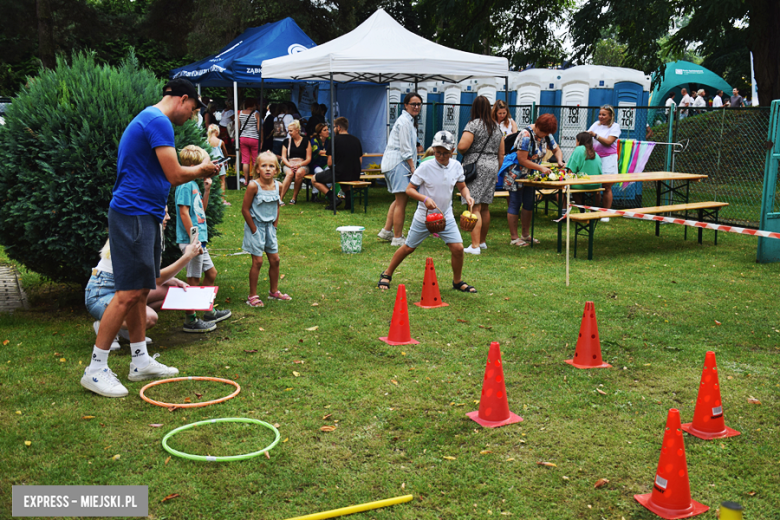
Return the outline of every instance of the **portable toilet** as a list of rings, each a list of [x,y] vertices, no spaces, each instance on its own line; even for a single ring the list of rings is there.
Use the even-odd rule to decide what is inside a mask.
[[[561,70],[537,69],[529,69],[516,73],[510,73],[510,89],[515,92],[515,120],[520,128],[533,124],[532,105],[540,107],[536,114],[556,111],[552,107],[557,104],[556,94],[559,89]]]
[[[558,130],[558,142],[561,148],[564,160],[568,160],[576,145],[576,134],[587,130],[592,122],[589,116],[588,106],[595,102],[597,107],[602,93],[593,91],[611,89],[611,83],[609,87],[605,75],[604,67],[591,65],[583,65],[561,71],[561,86],[559,96],[559,103],[561,107]]]
[[[492,107],[497,98],[497,83],[495,78],[491,77],[489,78],[478,78],[475,80],[476,92],[476,96],[483,96],[488,99]]]
[[[446,86],[451,84],[439,81],[439,82],[430,81],[425,84],[427,92],[427,100],[428,106],[425,114],[426,134],[426,141],[420,141],[426,149],[429,147],[434,135],[441,129],[442,104],[444,100],[444,90]]]
[[[636,109],[636,107],[647,107],[649,103],[650,88],[652,81],[650,76],[641,71],[633,69],[613,67],[605,67],[609,73],[615,74],[612,81],[613,89],[610,103],[616,110],[616,122],[621,126],[621,138],[626,138],[644,140],[646,135],[647,119],[648,112],[646,108]]]
[[[417,92],[420,96],[423,104],[421,108],[420,114],[418,119],[417,132],[418,133],[417,142],[423,144],[425,143],[426,131],[426,127],[427,105],[426,107],[428,93],[425,85],[418,84]]]
[[[442,123],[441,128],[448,131],[453,134],[457,143],[459,139],[461,106],[460,105],[461,101],[462,85],[458,84],[450,84],[445,89],[443,95],[443,100]]]
[[[388,88],[387,93],[387,135],[389,139],[390,130],[391,130],[397,118],[400,114],[399,107],[402,107],[401,102],[402,100],[400,88],[397,83],[391,83]]]

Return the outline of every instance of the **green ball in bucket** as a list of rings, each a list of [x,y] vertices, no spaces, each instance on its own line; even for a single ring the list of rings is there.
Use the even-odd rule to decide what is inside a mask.
[[[352,254],[360,253],[362,250],[363,231],[366,229],[362,226],[342,226],[336,229],[341,233],[341,245],[343,253]]]

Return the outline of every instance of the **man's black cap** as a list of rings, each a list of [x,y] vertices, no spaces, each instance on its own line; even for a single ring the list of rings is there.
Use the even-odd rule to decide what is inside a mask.
[[[179,97],[186,95],[190,98],[197,100],[197,108],[206,108],[206,105],[201,100],[194,84],[185,78],[176,78],[165,84],[163,88],[163,96],[170,95],[170,96]]]

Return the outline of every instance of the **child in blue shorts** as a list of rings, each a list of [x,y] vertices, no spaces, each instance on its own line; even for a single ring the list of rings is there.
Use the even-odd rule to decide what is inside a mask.
[[[439,209],[444,215],[446,223],[444,230],[438,233],[450,249],[453,274],[453,289],[470,293],[477,293],[476,289],[462,280],[461,275],[464,256],[462,238],[452,211],[452,193],[455,186],[470,207],[475,203],[466,185],[462,165],[456,160],[451,158],[455,145],[455,140],[452,134],[446,131],[440,131],[435,134],[432,145],[435,152],[435,159],[424,162],[415,170],[406,189],[407,196],[419,202],[405,244],[400,247],[393,256],[389,266],[380,276],[378,287],[383,290],[387,290],[394,271],[422,242],[430,233],[425,225],[427,210]]]
[[[280,183],[275,180],[280,170],[278,160],[273,152],[267,151],[258,155],[254,168],[253,177],[246,190],[242,207],[242,214],[245,220],[244,236],[242,249],[252,254],[252,264],[249,275],[249,295],[246,303],[252,307],[263,307],[264,305],[257,293],[257,286],[264,252],[269,259],[269,299],[287,301],[292,299],[289,295],[281,293],[278,288],[280,260],[279,256],[276,230],[279,222],[279,208],[281,200],[279,189]]]

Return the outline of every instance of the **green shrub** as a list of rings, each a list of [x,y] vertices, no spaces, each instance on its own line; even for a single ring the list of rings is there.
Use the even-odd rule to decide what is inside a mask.
[[[70,65],[61,57],[55,70],[41,70],[39,76],[30,78],[6,114],[6,126],[0,126],[0,240],[9,258],[52,280],[85,284],[98,260],[98,252],[107,238],[107,213],[117,172],[117,150],[122,133],[133,117],[146,107],[159,102],[163,84],[150,72],[140,68],[132,52],[119,68],[96,64],[93,55],[75,54]],[[174,127],[177,150],[191,143],[210,150],[202,129],[191,121],[180,127]],[[218,235],[215,228],[222,220],[221,190],[217,179],[207,211],[210,237]],[[166,232],[165,266],[181,254],[175,244],[175,209],[171,189],[169,210],[173,219]]]

